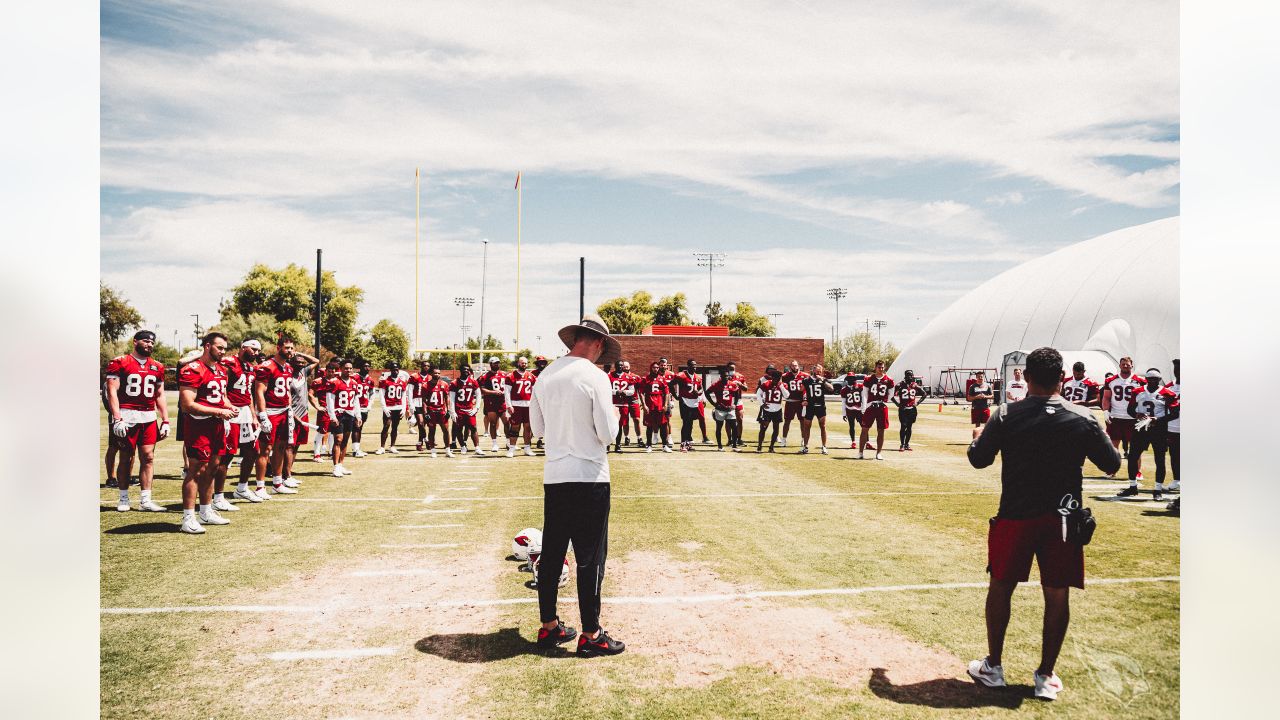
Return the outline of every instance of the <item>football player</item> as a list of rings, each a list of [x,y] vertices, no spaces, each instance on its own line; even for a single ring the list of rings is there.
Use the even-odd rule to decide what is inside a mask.
[[[1180,387],[1180,359],[1174,358],[1173,362],[1174,381],[1162,388],[1158,396],[1165,408],[1166,428],[1166,443],[1169,453],[1170,469],[1174,482],[1166,488],[1170,492],[1180,492],[1179,470],[1180,460],[1180,412],[1181,408]],[[1166,508],[1175,513],[1180,513],[1180,498],[1175,498]]]
[[[1166,472],[1165,461],[1167,446],[1167,422],[1164,417],[1166,410],[1165,402],[1159,397],[1162,387],[1160,370],[1151,367],[1145,374],[1145,383],[1128,403],[1128,414],[1134,418],[1135,425],[1127,459],[1130,487],[1118,493],[1119,498],[1137,495],[1137,469],[1142,455],[1149,446],[1153,449],[1156,463],[1156,477],[1153,495],[1153,500],[1162,501],[1165,488],[1163,483]]]
[[[430,379],[433,368],[432,364],[424,359],[419,362],[419,371],[411,374],[408,380],[408,387],[410,399],[410,408],[412,412],[409,423],[411,427],[417,427],[418,439],[415,450],[421,452],[426,444],[426,413],[422,388]]]
[[[495,453],[499,451],[498,430],[500,421],[503,425],[503,435],[506,435],[505,420],[507,406],[506,401],[506,386],[508,379],[508,375],[500,370],[500,361],[498,357],[492,355],[488,361],[490,369],[480,377],[479,382],[483,406],[485,429],[488,433],[492,441],[491,451]]]
[[[868,443],[869,429],[873,424],[877,427],[876,446],[876,460],[884,460],[882,453],[884,432],[888,425],[888,403],[893,394],[894,381],[885,374],[886,363],[881,360],[875,363],[873,374],[863,380],[863,393],[865,402],[861,420],[862,427],[859,444],[859,458],[863,460],[865,449]]]
[[[387,451],[388,439],[390,440],[389,453],[399,453],[395,446],[398,433],[398,427],[402,418],[409,414],[407,376],[400,368],[399,363],[392,360],[379,383],[383,417],[383,426],[381,430],[380,448],[374,454],[382,454]]]
[[[360,421],[352,431],[351,442],[351,455],[358,458],[366,455],[361,446],[362,426],[367,423],[372,394],[376,388],[376,382],[370,375],[371,364],[366,360],[361,359],[356,363],[358,371],[354,378],[358,395],[358,408]]]
[[[738,395],[738,401],[735,408],[735,415],[737,435],[737,443],[735,447],[741,448],[747,446],[743,438],[744,418],[744,411],[743,396],[749,387],[744,375],[736,370],[736,363],[731,361],[726,366],[726,378],[735,380],[739,385],[742,392]]]
[[[803,371],[798,361],[793,359],[787,367],[786,371],[782,374],[781,379],[787,391],[787,398],[784,405],[784,416],[781,434],[781,446],[786,448],[789,431],[792,420],[800,415],[806,404],[806,397],[804,391],[804,380],[809,375]]]
[[[739,451],[739,438],[740,428],[736,413],[740,411],[744,386],[740,380],[734,377],[737,374],[729,370],[706,390],[706,397],[710,399],[713,407],[713,417],[716,424],[716,439],[718,451],[723,451],[722,434],[723,429],[727,424],[729,445],[735,452]]]
[[[899,451],[912,451],[910,444],[912,433],[912,427],[917,418],[918,412],[917,404],[923,399],[923,388],[915,377],[913,370],[908,369],[904,373],[903,382],[896,387],[893,399],[894,404],[898,406],[898,415],[900,423],[900,446]]]
[[[528,359],[522,356],[517,359],[517,366],[509,375],[505,387],[505,397],[507,408],[507,426],[508,448],[507,457],[514,457],[520,438],[521,431],[523,428],[524,452],[525,456],[533,456],[532,432],[529,420],[528,410],[535,378],[528,368]]]
[[[313,460],[319,462],[321,457],[332,457],[333,437],[333,414],[329,412],[331,408],[327,403],[330,397],[330,386],[340,378],[341,366],[338,358],[333,358],[326,364],[323,374],[312,381],[309,387],[309,394],[318,413],[316,423],[317,427],[313,450]]]
[[[450,447],[449,426],[449,419],[452,414],[450,401],[451,385],[449,380],[441,376],[439,368],[432,366],[427,380],[422,383],[422,407],[427,427],[427,437],[426,446],[432,458],[437,458],[435,436],[437,427],[441,432],[441,441],[447,457],[454,457]]]
[[[990,420],[990,404],[994,399],[994,391],[991,385],[987,382],[983,371],[978,371],[966,383],[966,400],[971,403],[971,410],[972,438],[976,439],[981,432],[982,428]]]
[[[236,418],[239,413],[226,399],[227,375],[221,361],[227,349],[227,336],[212,331],[202,338],[203,353],[197,360],[183,366],[178,373],[179,389],[179,409],[188,415],[187,427],[184,431],[184,455],[192,459],[190,476],[182,483],[183,520],[180,530],[191,535],[205,533],[204,525],[224,525],[230,523],[212,507],[214,471],[219,455],[233,453],[235,447],[228,447],[224,423]]]
[[[698,408],[702,401],[704,385],[702,376],[698,371],[695,359],[689,358],[683,372],[674,375],[671,384],[671,390],[679,400],[681,420],[681,452],[688,452],[692,450],[693,440],[693,427],[698,417]]]
[[[834,393],[834,388],[826,377],[825,370],[821,364],[814,364],[811,369],[799,382],[804,402],[800,419],[802,442],[801,454],[808,454],[812,424],[816,418],[820,429],[820,450],[822,454],[827,455],[826,400],[827,393]]]
[[[856,373],[851,370],[845,374],[840,392],[842,399],[843,419],[848,423],[851,442],[850,449],[857,449],[858,433],[860,429],[864,401],[863,396],[863,383],[866,376],[861,373]]]
[[[287,447],[279,476],[272,479],[275,492],[288,494],[290,490],[299,488],[301,481],[291,475],[299,447],[306,445],[309,439],[309,431],[317,427],[309,423],[309,411],[311,407],[318,407],[318,403],[310,389],[312,375],[319,371],[319,359],[296,350],[290,361],[293,374],[288,383],[290,398],[290,414],[293,427],[292,437]]]
[[[782,416],[783,402],[787,399],[788,392],[782,380],[782,373],[773,364],[769,364],[766,369],[764,378],[757,387],[756,396],[760,406],[758,417],[759,431],[757,446],[757,453],[762,452],[763,440],[768,429],[772,424],[769,452],[775,452]]]
[[[256,373],[255,366],[263,360],[261,353],[261,343],[254,339],[246,339],[242,344],[238,355],[225,354],[221,361],[227,374],[227,400],[238,412],[237,417],[228,424],[227,445],[238,449],[240,457],[239,481],[233,494],[234,498],[253,503],[263,502],[249,487],[250,475],[258,460],[260,430],[252,408],[252,392]],[[224,494],[226,478],[234,453],[221,455],[215,471],[213,508],[219,511],[239,511]]]
[[[257,496],[263,500],[269,499],[265,486],[265,477],[270,474],[278,492],[295,492],[290,488],[281,489],[283,485],[282,473],[287,454],[296,436],[290,381],[294,378],[295,368],[292,362],[295,351],[295,342],[283,335],[277,339],[275,354],[255,369],[254,403],[261,435],[266,448],[258,457],[257,470]]]
[[[1143,385],[1143,381],[1132,374],[1133,360],[1126,356],[1119,360],[1120,374],[1106,377],[1102,387],[1101,407],[1106,413],[1106,429],[1114,447],[1119,449],[1123,443],[1126,457],[1130,449],[1135,421],[1128,409],[1130,402]],[[1131,480],[1131,487],[1136,489],[1138,480],[1142,480],[1141,467],[1141,459],[1139,458],[1136,476]]]
[[[327,395],[324,402],[333,438],[333,477],[341,477],[352,474],[344,465],[348,442],[361,423],[359,403],[359,397],[361,381],[355,371],[353,361],[335,359],[330,366],[340,363],[338,371],[326,388]]]
[[[655,430],[659,435],[664,452],[672,452],[669,435],[669,424],[668,403],[671,395],[669,383],[661,369],[661,362],[653,362],[650,368],[650,373],[640,382],[640,394],[644,397],[646,452],[653,452],[652,441]]]
[[[1100,395],[1100,386],[1085,375],[1085,366],[1083,362],[1077,361],[1073,365],[1071,378],[1064,379],[1060,391],[1065,400],[1085,407],[1096,408],[1100,407],[1101,402]]]
[[[483,457],[485,453],[480,446],[476,420],[480,393],[480,387],[472,372],[470,365],[464,363],[459,370],[459,378],[450,388],[451,421],[453,425],[453,438],[462,453],[465,454],[467,439],[471,440],[477,456]]]
[[[164,512],[165,508],[152,501],[155,444],[169,435],[167,404],[163,396],[165,371],[163,365],[151,358],[155,345],[155,332],[141,329],[133,337],[134,350],[130,353],[113,359],[106,367],[106,398],[113,443],[117,444],[119,457],[116,478],[120,496],[117,511],[130,510],[128,487],[135,452],[139,460],[138,476],[141,489],[141,510],[153,512]]]
[[[637,381],[627,369],[628,363],[622,361],[617,364],[616,369],[608,375],[612,391],[612,400],[619,417],[619,422],[614,445],[614,451],[620,454],[625,439],[627,445],[630,441],[630,428],[629,421],[637,412],[639,407],[635,406]],[[641,436],[637,430],[637,439]]]
[[[634,392],[631,396],[631,416],[636,439],[638,446],[640,443],[641,435],[642,411],[642,400],[640,392]],[[643,379],[639,374],[632,372],[629,361],[622,361],[622,369],[629,379],[632,389],[638,388],[643,381]],[[629,443],[629,436],[624,439],[624,445]]]

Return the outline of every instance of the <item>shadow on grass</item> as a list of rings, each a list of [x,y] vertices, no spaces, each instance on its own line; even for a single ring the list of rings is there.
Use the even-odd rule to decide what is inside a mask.
[[[434,635],[423,638],[415,643],[415,648],[420,652],[437,656],[450,661],[465,663],[476,663],[500,661],[527,654],[544,654],[550,657],[570,657],[574,656],[562,647],[547,651],[538,648],[536,644],[523,639],[515,626],[487,634],[477,633],[463,633]]]
[[[1025,685],[1016,685],[1000,689],[981,687],[972,682],[951,678],[942,678],[904,685],[894,685],[883,668],[874,668],[868,684],[869,688],[877,697],[897,703],[935,708],[962,709],[986,707],[997,707],[1016,710],[1032,694],[1032,687]]]
[[[113,528],[104,531],[106,534],[121,535],[163,533],[175,533],[179,531],[179,524],[173,523],[147,522]]]

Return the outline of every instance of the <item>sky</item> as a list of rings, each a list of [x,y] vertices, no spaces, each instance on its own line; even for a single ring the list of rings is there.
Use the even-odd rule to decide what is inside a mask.
[[[390,317],[426,348],[462,342],[463,313],[454,298],[476,298],[464,320],[477,334],[485,247],[484,331],[548,354],[559,352],[555,331],[578,318],[578,257],[586,262],[586,305],[643,289],[660,296],[683,291],[696,318],[710,297],[728,306],[743,300],[776,317],[780,336],[831,337],[837,316],[828,288],[848,289],[839,307],[841,334],[883,319],[882,337],[902,347],[952,301],[1007,268],[1077,241],[1179,213],[1178,3],[1174,2],[724,2],[658,2],[612,6],[594,2],[349,3],[332,0],[186,3],[103,0],[101,19],[101,270],[103,281],[121,290],[165,341],[192,336],[194,313],[206,327],[216,321],[218,305],[253,263],[314,265],[317,247],[340,283],[364,287],[360,326]],[[422,170],[418,320],[414,313],[415,167]],[[522,173],[519,327],[517,331],[516,172]],[[710,284],[694,252],[725,253]]]

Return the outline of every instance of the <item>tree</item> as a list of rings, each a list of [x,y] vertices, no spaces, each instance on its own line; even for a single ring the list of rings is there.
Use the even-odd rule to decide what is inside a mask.
[[[750,302],[737,302],[735,312],[722,314],[719,319],[728,327],[730,336],[751,337],[772,337],[776,335],[776,329],[768,317],[759,313]]]
[[[352,354],[370,362],[373,368],[386,368],[392,360],[403,366],[409,361],[410,341],[407,332],[397,324],[388,319],[381,319],[370,329],[362,333],[353,344]]]
[[[877,360],[883,360],[887,366],[892,364],[900,352],[891,342],[880,345],[873,334],[864,330],[839,338],[836,343],[827,346],[824,352],[824,365],[829,372],[840,373],[853,372],[868,373],[872,371]]]
[[[282,324],[280,328],[291,328],[288,332],[300,343],[314,335],[314,276],[304,267],[292,263],[281,269],[275,269],[263,264],[255,264],[240,283],[232,289],[232,298],[221,307],[223,323],[237,315],[246,318],[257,313],[266,314]],[[356,338],[355,327],[359,306],[363,299],[363,290],[356,286],[339,286],[333,271],[324,271],[321,278],[321,298],[323,305],[321,328],[321,343],[326,350],[342,355],[349,354]]]
[[[121,339],[129,328],[139,328],[143,322],[143,318],[138,311],[129,304],[115,289],[100,282],[100,338],[103,343],[108,343]]]
[[[246,316],[235,314],[228,315],[224,314],[219,323],[209,330],[219,331],[228,337],[228,346],[233,349],[238,349],[241,343],[249,339],[256,339],[264,345],[264,350],[267,345],[274,344],[284,324],[267,313],[256,312]]]
[[[704,309],[704,314],[707,319],[706,325],[710,326],[721,326],[726,325],[727,317],[719,301],[707,303]]]
[[[661,298],[653,307],[653,325],[687,325],[691,322],[688,314],[687,299],[684,293],[677,292],[673,295]]]
[[[651,294],[643,290],[634,292],[631,297],[620,297],[609,299],[597,307],[597,312],[604,321],[612,334],[639,334],[646,328],[654,325],[654,307]]]

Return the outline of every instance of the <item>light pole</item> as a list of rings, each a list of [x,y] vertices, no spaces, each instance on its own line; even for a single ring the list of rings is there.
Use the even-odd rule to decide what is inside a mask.
[[[470,297],[454,297],[454,304],[462,308],[462,321],[461,326],[470,329],[466,324],[466,312],[467,308],[475,304],[475,299]]]
[[[778,327],[777,318],[782,316],[784,313],[767,313],[766,315],[771,318],[774,326],[775,334],[778,334]]]
[[[480,315],[479,326],[480,348],[484,349],[485,336],[484,331],[485,307],[485,300],[487,273],[487,247],[489,242],[487,238],[482,240],[483,245],[482,266],[482,288],[480,300]]]
[[[882,347],[881,336],[881,328],[887,326],[887,321],[881,320],[876,320],[872,323],[877,331],[877,344]]]
[[[725,253],[711,252],[695,252],[694,254],[698,266],[708,268],[709,287],[708,304],[708,308],[713,302],[713,270],[717,267],[724,267]]]
[[[848,292],[846,288],[832,288],[827,291],[827,296],[835,301],[836,311],[835,320],[835,330],[837,338],[839,337],[839,301],[848,295]]]
[[[201,338],[201,329],[198,314],[189,315],[194,318],[195,323],[194,330],[195,334],[196,346],[199,347]]]

